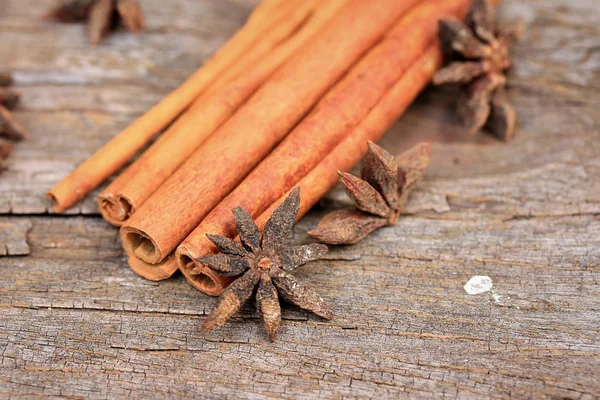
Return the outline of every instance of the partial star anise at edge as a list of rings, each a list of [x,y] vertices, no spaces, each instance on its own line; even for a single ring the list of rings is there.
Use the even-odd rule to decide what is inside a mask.
[[[201,333],[206,333],[223,325],[251,296],[256,286],[256,306],[262,318],[270,340],[274,341],[280,327],[281,313],[278,295],[287,301],[328,320],[334,317],[331,309],[316,292],[307,287],[286,271],[291,271],[308,262],[319,259],[327,252],[327,246],[320,244],[313,244],[290,247],[285,246],[299,209],[300,197],[299,189],[297,187],[276,210],[266,224],[262,236],[249,213],[240,207],[233,209],[241,244],[232,239],[217,235],[206,235],[222,253],[200,257],[196,261],[207,266],[219,274],[226,276],[239,276],[220,295],[214,308],[203,324]]]
[[[49,13],[48,17],[57,21],[70,23],[88,20],[88,32],[90,43],[94,45],[98,43],[107,35],[109,31],[115,27],[120,19],[130,32],[136,33],[144,28],[144,18],[138,0],[66,0]]]
[[[348,173],[338,171],[340,181],[345,187],[346,192],[353,201],[357,209],[344,209],[333,212],[325,216],[314,230],[308,232],[309,235],[324,243],[331,244],[352,244],[356,243],[375,230],[384,226],[394,224],[404,210],[409,194],[423,175],[429,163],[429,155],[430,147],[428,143],[421,143],[406,151],[396,158],[380,147],[369,141],[368,146],[368,152],[363,161],[360,179]]]
[[[27,138],[28,134],[24,127],[15,119],[11,112],[18,104],[20,96],[18,92],[14,91],[8,87],[12,82],[12,77],[7,74],[0,73],[0,173],[6,168],[3,161],[9,156],[13,148],[11,141],[19,141]]]
[[[509,52],[510,47],[514,44],[523,31],[522,21],[514,24],[496,24],[494,8],[489,0],[474,0],[465,22],[453,18],[441,20],[439,24],[439,36],[442,48],[450,63],[437,72],[433,79],[434,84],[456,83],[465,85],[465,96],[459,100],[458,110],[467,128],[469,135],[473,135],[485,126],[488,131],[502,140],[508,141],[513,138],[516,119],[514,108],[508,101],[505,91],[506,80],[505,72],[512,64]]]

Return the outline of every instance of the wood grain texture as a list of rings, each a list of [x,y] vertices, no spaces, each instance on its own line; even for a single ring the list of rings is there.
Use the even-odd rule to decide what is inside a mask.
[[[10,256],[25,255],[29,254],[30,249],[27,243],[27,234],[32,226],[31,221],[24,219],[16,219],[12,218],[8,219],[2,218],[0,221],[0,244],[0,256]]]
[[[516,141],[504,145],[483,134],[470,141],[462,139],[451,105],[455,93],[449,88],[427,90],[381,143],[395,154],[421,139],[433,140],[432,163],[424,180],[411,199],[407,214],[393,227],[382,229],[356,246],[333,248],[325,259],[300,268],[295,275],[316,289],[333,308],[337,318],[328,323],[291,306],[283,306],[283,320],[278,342],[270,345],[254,307],[248,304],[230,323],[202,338],[197,332],[215,301],[191,288],[181,276],[159,283],[142,280],[127,268],[117,231],[99,218],[92,197],[72,212],[83,216],[48,216],[43,192],[185,77],[242,23],[255,1],[179,0],[170,2],[144,1],[149,27],[139,38],[120,32],[90,51],[80,25],[55,25],[38,20],[48,2],[8,0],[7,13],[0,15],[0,36],[0,60],[15,72],[16,87],[25,94],[18,116],[31,132],[32,139],[19,144],[9,159],[9,169],[0,178],[0,226],[20,226],[19,237],[28,239],[29,257],[0,257],[0,398],[165,398],[201,397],[286,398],[546,398],[591,399],[600,397],[600,286],[600,55],[598,51],[600,11],[592,1],[503,1],[502,14],[526,18],[528,32],[515,49],[515,64],[508,91],[520,117]],[[326,211],[348,203],[338,188],[295,227],[293,241],[297,244],[307,241],[306,233]],[[492,292],[469,296],[462,287],[474,275],[489,275],[495,284]]]

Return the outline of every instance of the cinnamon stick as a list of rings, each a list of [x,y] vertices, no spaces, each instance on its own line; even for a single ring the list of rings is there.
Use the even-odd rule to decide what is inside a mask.
[[[422,89],[429,83],[434,73],[442,66],[442,55],[439,44],[435,43],[417,60],[371,112],[367,116],[356,129],[313,169],[297,183],[295,187],[299,187],[302,193],[297,220],[301,218],[330,190],[337,184],[339,178],[337,171],[348,171],[363,158],[367,151],[367,142],[379,140],[387,130],[404,112],[417,96]],[[284,194],[258,217],[255,221],[258,227],[262,230],[273,210],[277,208],[290,192]]]
[[[230,210],[240,205],[255,218],[294,185],[328,154],[345,137],[355,134],[354,128],[381,99],[406,71],[426,50],[437,36],[438,19],[465,13],[469,0],[449,2],[445,0],[428,0],[415,7],[401,19],[383,39],[349,71],[348,75],[329,92],[316,106],[313,112],[304,119],[266,159],[261,162],[243,182],[211,211],[178,248],[176,254],[181,269],[200,268],[193,260],[218,251],[214,245],[207,237],[207,233],[233,237],[236,232],[236,222]]]
[[[236,71],[240,76],[228,83],[220,82],[197,99],[186,113],[179,118],[146,152],[100,194],[98,201],[100,210],[105,219],[116,226],[122,225],[203,142],[239,108],[272,73],[331,18],[346,0],[331,0],[316,8],[317,0],[311,0],[302,2],[286,20],[287,24],[281,24],[277,32],[272,32],[271,42],[262,41],[262,47],[255,48],[251,58],[232,67],[228,72]]]
[[[302,118],[315,103],[394,23],[404,13],[418,1],[414,0],[380,0],[376,2],[360,0],[349,0],[323,30],[304,46],[289,60],[183,165],[142,206],[121,229],[121,237],[127,253],[151,264],[161,262],[199,223],[210,210],[235,187]]]
[[[132,124],[112,139],[108,143],[49,191],[46,196],[54,202],[54,211],[62,212],[84,198],[87,194],[120,168],[141,148],[159,132],[167,126],[203,92],[208,88],[213,80],[230,67],[261,38],[268,36],[271,29],[285,13],[289,5],[278,0],[264,0],[268,3],[275,2],[277,6],[258,7],[248,21],[219,52],[180,86]]]
[[[133,271],[140,276],[151,281],[158,281],[166,279],[173,275],[173,274],[178,268],[177,262],[173,259],[168,258],[162,263],[153,266],[153,268],[148,268],[146,264],[134,257],[128,257],[128,263]],[[204,284],[211,286],[209,282]]]

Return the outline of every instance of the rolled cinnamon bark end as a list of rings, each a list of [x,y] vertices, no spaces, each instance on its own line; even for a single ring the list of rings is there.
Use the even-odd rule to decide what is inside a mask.
[[[232,219],[221,217],[219,218],[213,218],[200,224],[197,229],[197,233],[189,241],[191,235],[179,245],[175,251],[175,255],[180,269],[184,272],[196,269],[202,273],[204,266],[195,260],[203,256],[220,252],[213,243],[206,236],[207,233],[230,237],[235,236],[236,229],[235,222],[231,223]]]
[[[132,203],[126,198],[119,194],[108,193],[99,195],[98,201],[100,213],[105,220],[111,224],[118,227],[122,226],[131,216],[135,210]]]
[[[218,296],[224,288],[228,286],[233,280],[233,278],[220,276],[209,268],[198,263],[188,256],[180,253],[174,257],[168,257],[174,259],[177,266],[182,272],[187,281],[198,290],[210,296]]]
[[[141,262],[149,264],[159,264],[166,257],[150,235],[142,230],[129,226],[125,226],[121,228],[120,232],[124,249],[129,256],[138,258]]]
[[[134,257],[128,257],[128,263],[132,270],[138,275],[146,279],[153,281],[158,281],[170,278],[176,271],[178,267],[174,257],[169,257],[159,264],[148,264]]]
[[[46,193],[46,197],[52,203],[54,212],[61,213],[65,211],[77,202],[69,205],[70,206],[65,206],[65,203],[61,200],[74,193],[82,191],[77,188],[68,189],[66,184],[63,184],[60,188],[58,187],[53,188],[52,190]]]

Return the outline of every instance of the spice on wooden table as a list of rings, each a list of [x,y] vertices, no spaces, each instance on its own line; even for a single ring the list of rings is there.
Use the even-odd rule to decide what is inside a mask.
[[[48,14],[49,18],[62,22],[78,22],[87,20],[88,24],[88,35],[90,43],[94,45],[99,43],[110,31],[116,27],[117,22],[121,21],[127,28],[131,32],[136,33],[144,28],[144,17],[138,0],[68,0],[63,2]]]
[[[28,134],[24,127],[14,118],[10,111],[16,107],[21,94],[7,87],[13,82],[11,76],[6,74],[0,74],[0,136],[14,141],[19,141],[28,137]]]
[[[233,209],[241,244],[229,238],[217,235],[207,235],[222,253],[205,256],[197,260],[201,264],[207,265],[219,274],[237,277],[220,295],[216,305],[203,324],[201,333],[206,333],[223,325],[251,296],[256,286],[256,306],[262,318],[270,340],[274,341],[281,324],[281,310],[279,302],[279,295],[289,302],[314,313],[325,319],[333,318],[332,310],[317,293],[303,284],[288,272],[311,261],[321,258],[327,251],[327,246],[320,244],[313,244],[289,247],[285,246],[289,236],[299,208],[300,190],[296,188],[275,211],[267,222],[262,236],[249,213],[241,207]]]
[[[329,153],[346,137],[353,133],[353,129],[384,96],[389,90],[422,54],[436,37],[438,18],[453,15],[465,15],[469,1],[452,2],[436,0],[429,0],[418,5],[400,19],[394,26],[348,73],[314,108],[282,142],[224,199],[210,212],[178,248],[176,253],[182,270],[191,267],[195,258],[217,251],[215,247],[206,237],[206,233],[211,232],[231,237],[235,234],[235,221],[229,210],[238,204],[256,217],[293,186]],[[193,277],[191,283],[203,287],[204,282],[197,283]]]
[[[11,140],[18,141],[22,140],[28,137],[28,134],[24,127],[18,122],[7,108],[0,104],[0,135]]]
[[[433,80],[435,84],[456,83],[465,85],[465,95],[458,100],[458,110],[466,126],[469,135],[473,135],[485,126],[488,131],[502,140],[508,141],[513,138],[516,119],[515,111],[507,98],[505,90],[506,81],[505,72],[513,64],[508,51],[522,33],[523,27],[521,22],[513,24],[496,24],[493,3],[488,0],[474,0],[465,23],[458,19],[445,19],[440,21],[439,37],[444,51],[450,61],[448,65],[436,73]]]
[[[346,171],[352,168],[368,150],[367,141],[378,140],[385,132],[388,127],[397,119],[416,97],[421,90],[429,81],[442,62],[442,56],[438,44],[434,43],[426,52],[393,87],[385,97],[369,114],[356,129],[354,133],[337,146],[334,151],[330,154],[299,182],[298,186],[303,193],[297,218],[303,217],[337,182],[339,177],[336,171],[338,169]],[[265,211],[255,220],[260,229],[264,227],[270,213],[284,200],[285,196]]]
[[[421,178],[429,162],[429,144],[425,143],[419,144],[400,155],[397,159],[382,148],[370,141],[368,153],[363,161],[360,178],[339,170],[340,181],[345,188],[347,194],[354,202],[356,209],[345,209],[334,211],[323,218],[315,229],[307,233],[311,236],[324,243],[331,244],[351,244],[356,243],[375,230],[381,227],[394,224],[404,209],[409,194]]]
[[[11,141],[19,141],[28,137],[28,134],[24,127],[14,118],[11,112],[17,105],[21,94],[7,87],[13,82],[11,75],[0,73],[0,173],[6,168],[4,161],[10,154],[13,148]]]
[[[349,0],[322,31],[304,46],[277,71],[210,139],[156,191],[121,229],[121,237],[127,253],[151,264],[163,261],[218,203],[275,147],[306,114],[311,108],[343,75],[360,57],[380,39],[396,20],[415,4],[416,0],[380,0],[376,2],[367,2],[360,0]]]
[[[348,171],[367,153],[367,141],[374,141],[379,139],[412,102],[429,81],[442,62],[442,57],[439,44],[434,42],[424,54],[409,68],[399,81],[395,83],[381,100],[369,113],[353,131],[350,135],[338,144],[334,150],[297,183],[302,193],[297,220],[303,216],[338,182],[337,169]],[[194,261],[195,265],[195,275],[191,275],[188,268],[180,268],[185,277],[194,287],[209,295],[216,295],[229,283],[218,276],[209,268],[201,268],[200,264]],[[289,196],[289,191],[275,202],[255,220],[259,230],[263,229],[275,209]],[[170,257],[165,260],[170,260],[175,257]]]

